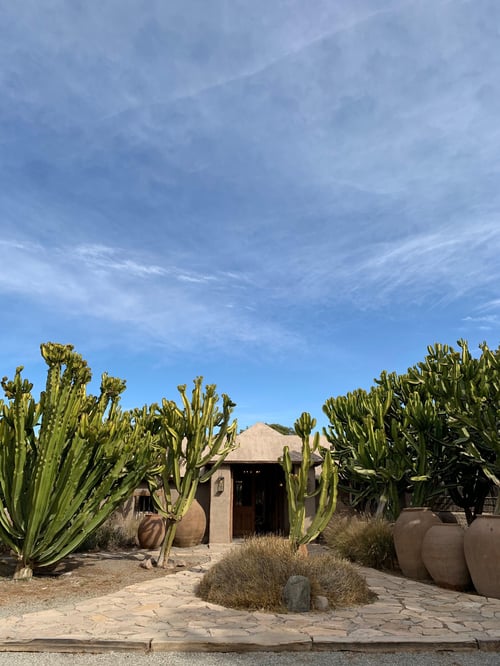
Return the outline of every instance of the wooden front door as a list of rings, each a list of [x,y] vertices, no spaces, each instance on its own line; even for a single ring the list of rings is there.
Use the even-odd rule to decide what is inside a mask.
[[[233,479],[233,537],[239,538],[251,535],[255,532],[255,475],[254,470],[250,467],[245,467],[239,466],[234,468]]]
[[[233,470],[233,537],[240,538],[254,534],[275,533],[283,533],[285,524],[285,502],[284,477],[283,471],[279,464],[265,464],[263,465],[234,465]]]

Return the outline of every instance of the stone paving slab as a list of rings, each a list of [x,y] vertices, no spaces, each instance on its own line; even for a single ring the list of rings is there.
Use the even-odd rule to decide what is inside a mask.
[[[151,581],[133,585],[112,594],[48,610],[0,619],[0,651],[29,651],[100,652],[114,650],[145,651],[252,651],[359,650],[382,651],[419,650],[477,650],[500,651],[500,600],[446,590],[431,585],[368,569],[360,569],[379,598],[374,603],[362,606],[299,614],[282,614],[233,610],[202,601],[193,594],[197,584],[209,564],[205,564]]]

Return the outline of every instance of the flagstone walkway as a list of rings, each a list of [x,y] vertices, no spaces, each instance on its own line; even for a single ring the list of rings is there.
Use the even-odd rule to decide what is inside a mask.
[[[0,651],[95,652],[123,650],[155,651],[220,651],[365,650],[393,651],[400,650],[500,650],[500,600],[451,591],[370,569],[361,569],[378,598],[373,604],[331,611],[293,614],[235,611],[202,601],[193,592],[208,563],[158,579],[133,585],[111,594],[39,612],[0,619]],[[212,562],[223,552],[210,548]]]

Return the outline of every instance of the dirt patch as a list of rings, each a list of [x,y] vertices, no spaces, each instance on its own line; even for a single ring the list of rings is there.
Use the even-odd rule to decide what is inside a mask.
[[[147,553],[135,550],[129,552],[109,553],[76,553],[63,560],[51,573],[39,573],[29,581],[12,581],[15,565],[14,558],[4,555],[0,557],[0,617],[15,615],[47,609],[114,592],[130,585],[174,574],[178,571],[198,565],[209,560],[206,554],[178,554],[169,560],[169,567],[165,569],[145,569],[140,566],[140,562],[151,555]]]

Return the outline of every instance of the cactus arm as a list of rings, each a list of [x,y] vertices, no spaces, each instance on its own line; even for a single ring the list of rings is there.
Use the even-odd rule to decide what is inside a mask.
[[[228,454],[234,450],[237,446],[236,440],[237,426],[237,422],[235,419],[231,425],[225,428],[224,436],[226,440],[225,445],[222,447],[223,440],[210,450],[210,453],[204,456],[198,466],[200,468],[205,468],[208,463],[216,459],[214,463],[200,475],[200,483],[203,483],[209,480],[218,470],[225,461]]]
[[[141,478],[140,469],[144,471],[147,461],[137,457],[134,461],[134,468],[137,463],[137,472],[132,468],[127,469],[127,459],[130,455],[129,445],[117,441],[114,450],[108,452],[109,458],[105,461],[95,460],[95,456],[91,456],[89,460],[88,473],[81,476],[70,502],[66,505],[66,509],[59,514],[55,513],[53,519],[45,526],[46,530],[44,538],[40,539],[40,548],[46,551],[46,542],[55,541],[54,549],[58,548],[57,534],[61,534],[64,539],[64,533],[78,532],[84,527],[91,516],[96,515],[109,514],[109,506],[111,502],[117,502],[116,498],[133,490],[134,485],[140,482]],[[106,506],[101,507],[103,497],[111,497],[106,502]],[[124,470],[126,470],[126,476],[124,480]],[[95,446],[92,452],[96,452]],[[94,524],[90,520],[89,525]]]
[[[0,453],[0,494],[5,505],[4,512],[4,525],[7,530],[9,524],[20,537],[25,520],[23,499],[26,483],[25,467],[30,464],[34,429],[38,418],[38,412],[35,407],[35,403],[31,396],[32,384],[21,378],[22,366],[16,369],[15,379],[10,382],[5,377],[1,382],[7,397],[12,400],[10,406],[0,401],[0,440],[1,444]]]
[[[336,508],[338,481],[338,470],[333,464],[330,452],[328,450],[324,456],[322,472],[320,479],[320,491],[318,505],[318,509],[312,521],[305,534],[300,537],[299,544],[308,543],[318,537],[324,530],[328,524]]]
[[[290,540],[294,542],[297,529],[301,532],[302,528],[300,510],[298,506],[298,500],[299,494],[298,490],[297,477],[293,473],[293,468],[289,448],[286,444],[283,449],[283,455],[280,461],[285,474],[285,483],[288,507],[288,512],[290,527]]]
[[[22,523],[21,506],[21,495],[23,487],[24,471],[26,460],[26,440],[27,436],[25,430],[25,417],[26,401],[25,396],[21,393],[20,399],[14,402],[13,410],[14,414],[15,443],[11,495],[11,500],[9,504],[10,512],[12,512],[12,521],[17,524]],[[20,384],[20,374],[22,366],[16,370],[16,382],[18,385],[18,390],[22,391]]]
[[[48,358],[53,363],[49,368],[49,378],[47,382],[45,412],[42,417],[39,440],[40,444],[40,455],[35,468],[34,481],[29,498],[30,519],[25,536],[25,547],[27,552],[31,552],[40,532],[45,511],[45,503],[47,495],[53,487],[59,464],[59,459],[63,450],[69,428],[69,422],[76,410],[76,406],[79,396],[78,373],[84,367],[77,354],[77,358],[66,357],[67,366],[62,375],[60,383],[55,383],[54,377],[61,375],[61,360]]]

